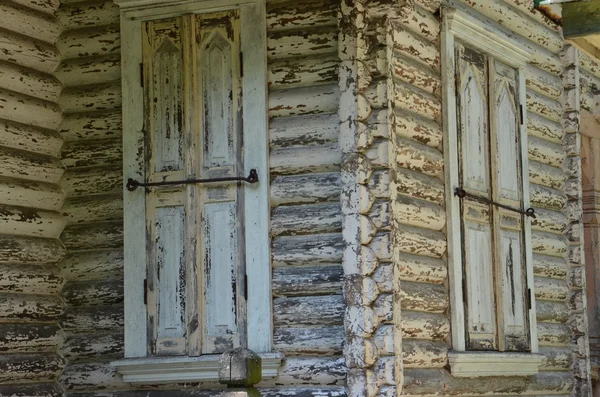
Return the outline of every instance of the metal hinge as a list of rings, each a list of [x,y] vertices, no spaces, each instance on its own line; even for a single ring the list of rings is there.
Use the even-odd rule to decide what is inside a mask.
[[[527,297],[528,309],[531,310],[532,308],[532,301],[531,290],[529,287],[527,290]]]
[[[523,125],[524,123],[524,116],[523,105],[521,104],[519,105],[520,115],[520,125]]]
[[[244,276],[244,296],[247,303],[248,297],[248,277],[246,273]]]
[[[147,287],[147,279],[144,279],[143,282],[143,296],[144,304],[147,305],[148,290]]]
[[[143,63],[141,63],[139,64],[140,74],[140,86],[143,87],[144,87],[144,72]]]
[[[240,51],[239,53],[239,57],[240,73],[241,77],[245,76],[244,75],[244,71],[243,56],[243,52]]]

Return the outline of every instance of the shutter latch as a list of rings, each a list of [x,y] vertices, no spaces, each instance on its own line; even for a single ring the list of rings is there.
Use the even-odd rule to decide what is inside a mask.
[[[175,185],[196,184],[220,182],[235,181],[247,182],[252,184],[258,182],[259,178],[256,169],[251,169],[247,177],[224,177],[201,179],[196,179],[173,181],[149,182],[140,182],[131,178],[128,179],[126,186],[127,190],[132,191],[136,190],[139,187],[147,187],[158,186]]]

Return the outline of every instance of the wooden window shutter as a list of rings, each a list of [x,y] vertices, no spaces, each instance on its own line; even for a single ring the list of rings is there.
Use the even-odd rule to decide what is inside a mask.
[[[148,242],[148,301],[149,353],[157,355],[197,355],[205,353],[219,353],[245,343],[245,317],[243,187],[237,183],[216,183],[212,184],[188,184],[153,187],[146,192],[146,219]],[[143,59],[144,77],[146,179],[151,182],[238,176],[243,172],[241,84],[239,60],[239,18],[237,10],[219,13],[186,16],[144,23]]]

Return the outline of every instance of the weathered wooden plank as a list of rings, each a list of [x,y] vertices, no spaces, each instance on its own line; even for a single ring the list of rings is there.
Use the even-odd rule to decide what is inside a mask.
[[[532,231],[532,252],[547,255],[561,257],[565,257],[567,250],[567,241],[566,237],[543,232],[536,231]]]
[[[267,29],[270,33],[284,30],[301,29],[323,26],[328,26],[337,27],[337,8],[333,2],[321,0],[310,0],[312,1],[292,2],[270,2],[267,6]]]
[[[285,204],[290,204],[311,203],[327,201],[339,201],[340,193],[340,177],[339,173],[330,173],[287,176],[280,175],[271,179],[271,188],[270,203],[273,207]]]
[[[108,331],[123,331],[124,317],[123,305],[119,304],[114,306],[104,307],[94,307],[70,308],[66,312],[62,320],[61,325],[66,332],[74,334]]]
[[[65,225],[65,221],[60,213],[33,209],[24,207],[6,206],[0,205],[0,227],[4,233],[21,236],[39,237],[46,238],[58,238],[60,235]]]
[[[407,226],[395,231],[395,235],[394,239],[397,249],[401,252],[423,255],[438,258],[444,254],[446,249],[446,241],[445,236],[443,233],[411,226]]]
[[[441,100],[437,97],[427,92],[413,86],[398,81],[394,83],[393,101],[395,106],[409,112],[421,117],[439,122],[441,121]]]
[[[56,16],[62,25],[65,31],[78,29],[104,26],[109,25],[119,25],[119,7],[112,1],[101,0],[99,1],[78,3],[65,5],[57,9]]]
[[[565,301],[569,293],[569,288],[565,280],[561,280],[555,279],[536,276],[535,279],[535,293],[536,299],[544,300],[559,301]]]
[[[529,178],[531,183],[539,184],[545,186],[555,189],[561,189],[567,177],[563,170],[559,168],[550,166],[534,161],[529,161]]]
[[[337,85],[326,85],[306,87],[302,87],[291,89],[270,91],[269,96],[269,117],[282,117],[295,116],[307,114],[334,113],[337,109],[339,101],[339,89]]]
[[[403,309],[417,311],[433,313],[443,313],[447,308],[449,303],[447,289],[445,286],[426,283],[404,282],[401,285],[401,304]]]
[[[410,339],[403,339],[402,341],[403,363],[405,368],[442,368],[447,365],[447,361],[449,347],[447,343],[443,342],[430,341]]]
[[[339,118],[337,114],[333,113],[331,114],[307,115],[292,117],[284,117],[271,119],[269,125],[270,148],[282,148],[294,146],[299,146],[322,145],[337,142],[339,133]]]
[[[347,371],[344,358],[334,356],[329,357],[291,357],[285,360],[279,371],[279,376],[272,380],[263,381],[260,385],[269,386],[277,384],[294,385],[343,385],[346,378]]]
[[[82,307],[83,306],[106,306],[121,303],[123,302],[123,280],[109,280],[75,281],[68,282],[64,287],[62,295],[65,302],[68,306]]]
[[[422,144],[432,147],[439,147],[442,141],[442,131],[440,125],[430,120],[420,117],[415,114],[409,113],[400,109],[395,109],[393,120],[394,130],[397,136],[414,140]]]
[[[64,313],[64,305],[59,296],[49,295],[28,295],[22,294],[4,293],[0,295],[0,322],[4,323],[11,322],[57,322]]]
[[[450,334],[450,322],[448,318],[445,314],[437,314],[421,312],[415,312],[407,310],[403,310],[401,323],[402,325],[402,332],[403,338],[410,338],[432,340],[446,340]]]
[[[568,325],[564,324],[540,323],[537,326],[537,330],[538,338],[540,346],[568,346],[570,342],[570,337],[571,331]]]
[[[56,45],[62,56],[63,60],[75,58],[91,57],[95,57],[113,54],[118,54],[120,50],[120,34],[118,25],[96,28],[78,29],[65,32]]]
[[[600,78],[600,63],[597,59],[583,51],[578,51],[579,64],[580,68],[588,72],[595,77]]]
[[[441,88],[441,79],[438,73],[430,69],[426,66],[411,59],[407,58],[396,50],[391,58],[392,75],[395,80],[408,84],[414,85],[416,87],[431,94],[438,95]]]
[[[510,5],[516,8],[526,15],[534,21],[545,26],[550,29],[560,34],[562,31],[562,27],[539,10],[535,8],[535,4],[527,0],[502,0]],[[551,7],[559,12],[554,15],[560,16],[560,8],[556,5],[548,5],[547,8]]]
[[[567,196],[562,191],[533,183],[530,186],[530,199],[532,204],[536,207],[549,209],[559,211],[563,209],[567,201]]]
[[[341,162],[341,150],[336,146],[308,147],[303,148],[295,147],[271,150],[270,155],[270,166],[272,174],[290,174],[313,173],[321,173],[339,171],[339,167]]]
[[[62,84],[54,77],[48,74],[38,72],[28,68],[7,62],[0,62],[0,86],[4,89],[43,100],[54,102],[58,99],[62,90]]]
[[[551,371],[568,371],[572,363],[572,353],[569,348],[561,347],[547,347],[543,346],[539,348],[539,353],[543,356],[542,361],[539,367],[540,370]]]
[[[2,50],[0,53],[0,60],[9,62],[45,73],[51,74],[58,66],[61,59],[61,55],[58,49],[53,45],[25,37],[6,30],[0,29],[0,43],[2,43]]]
[[[20,205],[25,207],[45,210],[56,211],[61,209],[65,197],[64,193],[57,185],[5,178],[0,178],[0,205]]]
[[[123,186],[122,183],[123,173],[120,167],[118,168],[100,168],[94,169],[72,170],[67,171],[61,181],[60,185],[64,190],[68,197],[76,197],[97,194],[121,194]]]
[[[443,157],[439,150],[418,143],[407,139],[397,139],[396,146],[395,161],[398,166],[406,168],[410,170],[420,172],[426,175],[435,176],[441,175],[443,168]]]
[[[11,355],[0,355],[0,383],[8,384],[13,383],[21,383],[22,379],[26,379],[30,382],[52,382],[60,374],[67,361],[57,354],[25,354]]]
[[[560,234],[564,233],[567,228],[568,221],[564,213],[551,210],[543,209],[537,209],[535,212],[536,218],[531,221],[533,231],[534,230],[544,231],[552,233]]]
[[[68,281],[84,281],[114,279],[122,279],[123,275],[123,253],[120,251],[98,251],[79,253],[71,253],[60,263],[61,275]]]
[[[565,150],[559,145],[533,136],[528,138],[528,147],[529,159],[555,167],[562,167],[565,159]]]
[[[65,116],[59,128],[59,130],[65,141],[73,141],[82,139],[101,139],[113,137],[117,138],[122,136],[122,117],[120,109],[101,112],[81,113],[66,115]]]
[[[216,390],[191,388],[176,390],[165,390],[160,388],[156,390],[149,389],[145,390],[108,391],[96,392],[93,391],[77,393],[79,397],[213,397]],[[279,386],[275,387],[259,387],[258,389],[262,396],[267,397],[347,397],[346,388],[338,386],[319,386],[303,387],[300,385],[293,387],[283,387]]]
[[[286,89],[323,84],[330,84],[337,81],[338,77],[338,70],[339,58],[334,54],[326,56],[320,56],[285,59],[269,63],[268,74],[269,90]]]
[[[277,237],[272,240],[272,264],[275,268],[277,266],[294,265],[311,265],[335,263],[340,263],[342,258],[343,243],[341,234],[336,233],[329,234],[298,236],[285,236]]]
[[[342,221],[341,209],[339,203],[333,204],[312,204],[276,207],[272,212],[271,217],[271,235],[276,236],[282,234],[290,235],[316,233],[327,233],[341,231]]]
[[[41,295],[55,295],[60,293],[64,283],[63,277],[59,275],[54,267],[34,265],[18,265],[13,264],[9,265],[0,265],[0,271],[2,275],[0,279],[0,293],[40,294]]]
[[[276,59],[305,56],[310,55],[314,56],[325,54],[333,54],[337,53],[338,43],[337,44],[338,34],[336,28],[328,27],[310,29],[307,33],[305,30],[297,31],[286,31],[270,33],[267,40],[267,54],[270,59]]]
[[[564,280],[567,275],[567,263],[564,258],[560,258],[543,255],[533,255],[533,271],[536,276],[546,277]]]
[[[120,55],[116,54],[101,57],[79,58],[74,58],[62,63],[54,74],[65,86],[70,87],[105,83],[121,79],[121,68]]]
[[[400,223],[424,228],[434,230],[441,230],[446,225],[446,214],[444,208],[434,203],[424,200],[402,195],[398,195],[392,204],[394,215]]]
[[[60,5],[60,0],[14,0],[14,3],[30,8],[34,10],[42,12],[47,14],[54,15],[56,11]]]
[[[123,201],[121,195],[106,195],[102,196],[80,197],[67,200],[62,210],[62,212],[67,224],[89,223],[123,219]]]
[[[560,121],[562,114],[562,108],[559,102],[548,98],[532,90],[527,90],[526,94],[527,108],[528,113],[532,113],[544,117],[549,120],[556,122]]]
[[[0,5],[0,25],[2,28],[21,35],[29,37],[51,44],[55,43],[62,31],[62,27],[58,20],[50,15],[39,13],[25,7],[19,6],[15,4],[3,1]]]
[[[34,127],[29,125],[16,123],[5,120],[0,120],[0,146],[8,148],[23,150],[47,156],[60,157],[60,152],[63,142],[59,134],[54,131]]]
[[[343,324],[343,317],[345,306],[342,295],[331,295],[329,296],[314,296],[296,297],[274,298],[273,304],[274,325],[282,327],[287,326],[334,326]]]
[[[442,284],[446,281],[448,273],[446,263],[442,260],[418,255],[404,254],[398,254],[394,261],[398,267],[398,276],[403,280],[407,281],[433,283],[436,284]],[[393,275],[390,274],[390,281],[393,280]]]
[[[561,302],[541,301],[536,300],[536,315],[538,323],[566,323],[568,319],[569,313],[568,307],[566,303]]]
[[[71,251],[80,250],[113,249],[122,247],[123,243],[123,226],[122,221],[110,221],[108,222],[96,223],[92,228],[89,224],[77,225],[72,225],[65,228],[61,236],[61,239],[66,248]]]
[[[274,348],[287,356],[294,355],[312,354],[329,355],[336,355],[342,353],[342,346],[345,339],[344,326],[299,328],[286,326],[284,327],[275,327],[273,333],[273,340]]]
[[[62,331],[58,325],[20,324],[0,324],[0,352],[13,354],[30,352],[34,351],[39,353],[54,352],[58,350],[62,343],[63,337]],[[2,393],[0,388],[0,394]]]
[[[10,91],[4,90],[0,90],[0,110],[2,110],[2,119],[14,122],[42,128],[52,129],[56,129],[60,123],[62,115],[61,110],[57,104],[27,96]]]
[[[59,100],[59,104],[65,113],[72,113],[88,111],[98,111],[111,110],[120,108],[122,102],[121,87],[120,81],[114,81],[112,82],[86,86],[74,87],[69,87],[64,90]]]
[[[110,334],[74,335],[66,337],[61,351],[64,357],[72,363],[84,360],[100,359],[104,360],[109,359],[117,359],[123,357],[124,346],[122,333],[108,333]]]
[[[0,171],[0,177],[21,179],[35,182],[54,183],[58,183],[64,172],[64,167],[58,159],[51,157],[27,152],[20,150],[8,149],[0,147],[0,163],[4,164]]]
[[[430,41],[434,42],[439,39],[440,27],[439,19],[434,16],[431,12],[421,7],[418,1],[411,6],[407,6],[401,7],[396,18],[393,19],[402,25],[407,29],[417,34]],[[369,7],[366,11],[370,12]]]
[[[439,178],[423,174],[423,173],[402,168],[396,170],[396,186],[398,195],[404,195],[418,199],[426,200],[438,204],[443,204],[444,200],[444,186]],[[377,198],[385,198],[390,194],[387,186],[383,185],[374,191],[374,187],[370,186],[371,191]]]
[[[90,390],[96,390],[100,389],[104,391],[119,390],[127,390],[130,386],[123,381],[121,376],[117,373],[116,368],[107,363],[95,363],[76,363],[67,365],[64,370],[59,379],[61,384],[68,386],[70,392]]]
[[[57,239],[48,239],[42,238],[4,235],[0,235],[0,263],[5,264],[48,264],[55,263],[61,260],[65,254],[65,249],[61,242]]]
[[[272,284],[272,292],[275,297],[288,296],[332,295],[340,295],[342,292],[343,268],[339,265],[321,265],[317,266],[287,267],[273,269]]]
[[[391,20],[394,49],[403,54],[410,59],[422,64],[435,71],[440,71],[440,51],[437,45],[420,36],[414,34],[402,27],[401,23]]]
[[[563,83],[560,78],[531,65],[527,65],[525,70],[526,84],[528,89],[532,89],[540,94],[555,100],[558,100],[563,91]]]
[[[69,168],[82,167],[119,165],[122,161],[122,143],[120,139],[111,139],[67,143],[63,148],[62,153],[62,160],[64,165]]]

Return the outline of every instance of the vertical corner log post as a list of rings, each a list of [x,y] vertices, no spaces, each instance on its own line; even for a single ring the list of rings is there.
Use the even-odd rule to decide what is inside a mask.
[[[586,281],[583,233],[582,204],[581,140],[580,131],[580,97],[579,54],[577,48],[571,45],[566,45],[560,54],[563,65],[563,72],[562,76],[564,89],[561,99],[563,109],[562,126],[564,131],[563,146],[567,155],[564,167],[568,177],[564,189],[567,194],[568,200],[564,210],[569,222],[567,236],[569,241],[568,250],[568,283],[570,292],[569,321],[572,333],[571,346],[574,355],[571,370],[574,377],[574,387],[572,391],[572,396],[586,396],[591,394],[591,372],[587,314]]]

